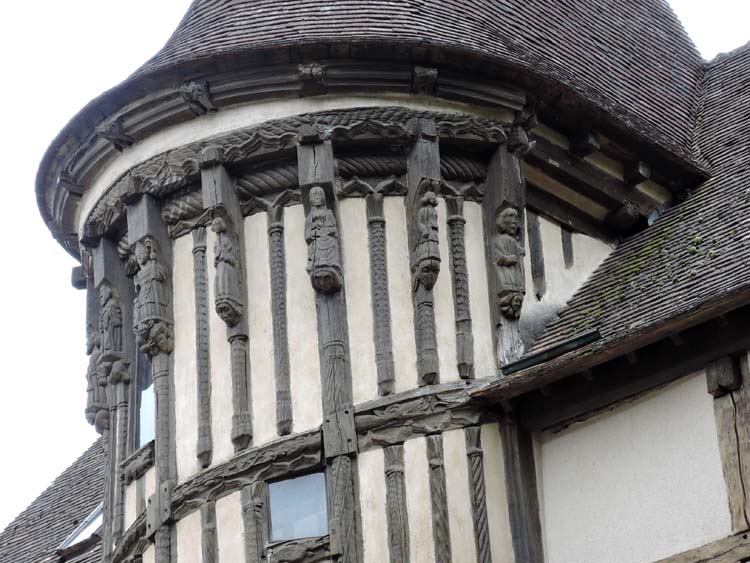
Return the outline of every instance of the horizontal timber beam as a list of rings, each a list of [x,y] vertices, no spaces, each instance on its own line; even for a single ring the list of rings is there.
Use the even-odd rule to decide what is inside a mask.
[[[728,537],[692,550],[660,560],[655,563],[737,563],[745,561],[750,557],[750,539],[749,534],[745,533]]]

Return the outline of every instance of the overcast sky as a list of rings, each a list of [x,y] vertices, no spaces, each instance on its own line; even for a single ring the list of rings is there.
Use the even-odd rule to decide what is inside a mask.
[[[0,281],[0,308],[3,322],[0,326],[0,437],[2,444],[0,463],[0,526],[1,530],[97,438],[84,419],[85,391],[84,295],[70,287],[70,272],[75,263],[52,239],[39,216],[34,195],[34,181],[37,165],[52,138],[79,109],[93,98],[124,79],[162,46],[188,7],[189,0],[49,0],[38,2],[4,2],[0,22],[0,53],[3,75],[0,97],[0,149],[5,210],[0,221],[0,240],[4,243]],[[734,49],[750,40],[748,0],[674,0],[670,1],[706,60],[718,53]]]

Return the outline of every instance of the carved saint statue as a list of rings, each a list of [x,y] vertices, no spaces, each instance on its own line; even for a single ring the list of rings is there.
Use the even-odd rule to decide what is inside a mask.
[[[426,191],[420,200],[420,204],[417,214],[417,239],[415,245],[413,272],[414,276],[414,291],[421,285],[426,289],[431,290],[435,286],[440,269],[440,262],[437,213],[437,199],[435,193],[431,191]]]
[[[117,356],[122,353],[122,310],[118,300],[114,295],[111,287],[105,283],[100,286],[99,291],[100,316],[99,321],[99,332],[101,352],[102,356],[108,358]]]
[[[136,292],[133,320],[134,328],[141,350],[151,355],[161,352],[171,352],[173,345],[173,336],[171,332],[171,322],[168,316],[168,303],[165,273],[159,261],[153,241],[146,239],[135,244],[135,256],[140,268],[133,278]]]
[[[89,363],[86,374],[87,384],[87,401],[85,413],[86,419],[89,424],[94,424],[96,414],[100,407],[97,403],[98,395],[97,365],[99,362],[100,353],[99,340],[99,334],[96,328],[91,324],[87,324],[87,337],[86,341],[87,353],[89,356]]]
[[[313,288],[322,293],[334,293],[340,290],[343,284],[343,279],[340,261],[340,255],[337,224],[333,212],[327,208],[325,193],[322,187],[316,186],[310,189],[309,197],[311,207],[305,221],[305,239],[308,245],[308,252],[307,271],[310,276]]]
[[[214,247],[215,285],[215,306],[217,314],[228,326],[235,326],[239,321],[243,311],[239,270],[240,265],[238,249],[234,239],[228,231],[225,220],[220,216],[213,220],[211,228],[217,235]]]
[[[523,265],[524,250],[518,239],[519,233],[519,216],[517,210],[513,208],[506,208],[498,215],[496,223],[497,232],[492,241],[492,250],[493,264],[497,281],[497,304],[502,314],[508,319],[516,319],[520,317],[525,291],[525,285]]]

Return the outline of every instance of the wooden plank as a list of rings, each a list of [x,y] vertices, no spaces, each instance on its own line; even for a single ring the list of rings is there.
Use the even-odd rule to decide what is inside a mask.
[[[534,211],[527,210],[527,225],[528,241],[534,297],[538,300],[542,299],[546,292],[546,286],[544,256],[539,217]]]
[[[704,546],[662,559],[655,563],[740,563],[746,561],[750,556],[750,536],[747,534],[739,534],[713,542]]]

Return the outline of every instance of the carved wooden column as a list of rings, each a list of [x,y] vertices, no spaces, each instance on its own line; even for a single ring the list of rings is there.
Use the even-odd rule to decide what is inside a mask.
[[[429,480],[432,511],[432,523],[435,559],[435,563],[452,563],[450,530],[449,523],[449,511],[447,501],[447,494],[444,461],[443,439],[441,434],[427,435],[427,454],[429,470]]]
[[[351,369],[348,346],[348,330],[344,293],[334,180],[333,153],[330,141],[324,140],[319,130],[312,126],[304,126],[299,130],[298,159],[299,184],[306,213],[305,236],[308,247],[307,269],[316,297],[323,411],[323,436],[326,461],[330,548],[331,553],[339,561],[356,563],[362,561],[362,539],[358,500],[356,464],[357,442],[353,414]]]
[[[204,208],[212,210],[213,216],[212,228],[217,234],[215,246],[214,259],[216,265],[214,291],[215,305],[217,313],[227,325],[227,335],[230,345],[233,409],[231,439],[237,451],[247,448],[252,440],[252,423],[248,351],[247,307],[244,241],[244,221],[232,180],[222,163],[223,155],[220,147],[208,147],[203,150],[201,179]]]
[[[468,461],[471,501],[477,559],[477,563],[492,563],[489,528],[486,499],[486,491],[484,475],[483,451],[481,441],[481,430],[479,426],[465,428],[465,436]]]
[[[738,362],[733,357],[725,357],[712,362],[706,366],[708,392],[714,397],[714,414],[732,524],[732,531],[736,534],[750,529],[750,383],[750,365],[748,361],[748,354],[742,354]]]
[[[500,145],[491,160],[486,181],[483,205],[485,241],[488,269],[488,282],[496,361],[499,367],[520,358],[524,351],[518,326],[525,292],[525,279],[523,258],[525,254],[523,232],[525,205],[525,188],[520,159],[520,149],[512,153],[508,145]]]
[[[468,272],[466,261],[465,228],[465,219],[463,215],[463,196],[445,196],[450,246],[449,245],[450,267],[453,283],[454,304],[456,329],[457,351],[457,366],[459,374],[462,379],[470,379],[474,377],[474,365],[473,338],[469,291]]]
[[[128,205],[127,213],[129,242],[138,264],[138,270],[134,276],[135,294],[133,317],[133,325],[139,349],[147,355],[151,363],[156,401],[156,426],[155,449],[156,492],[147,502],[147,535],[155,538],[156,563],[170,563],[172,547],[171,528],[171,499],[176,469],[174,434],[174,383],[170,375],[171,357],[174,346],[172,299],[172,249],[166,226],[161,219],[159,202],[150,195],[134,196]]]
[[[196,366],[197,372],[198,435],[197,440],[196,454],[202,469],[211,465],[212,455],[211,391],[209,331],[208,286],[206,255],[207,245],[207,233],[205,227],[199,226],[192,231],[195,299]]]
[[[217,527],[216,522],[216,501],[210,501],[201,506],[201,521],[202,535],[201,539],[202,563],[217,563],[218,559]]]
[[[270,262],[274,356],[274,365],[276,389],[276,407],[277,429],[280,436],[290,434],[293,426],[293,418],[291,393],[286,298],[287,287],[286,280],[286,261],[284,241],[284,205],[285,200],[275,202],[269,207],[268,216],[269,257]]]
[[[246,563],[262,563],[266,560],[265,547],[268,541],[267,533],[268,529],[268,487],[264,481],[256,481],[244,487],[241,492],[241,500],[243,519]]]
[[[409,525],[407,509],[407,494],[404,473],[404,446],[400,444],[383,448],[385,464],[387,520],[390,558],[391,563],[408,563],[410,558]]]
[[[439,364],[436,333],[433,290],[440,270],[440,258],[436,207],[437,203],[436,195],[440,188],[440,162],[437,133],[434,119],[412,119],[407,125],[414,140],[407,162],[407,193],[406,202],[412,281],[419,386],[439,383]]]
[[[373,192],[365,196],[368,227],[372,305],[374,320],[376,365],[378,384],[378,393],[382,396],[392,394],[395,389],[395,372],[393,356],[387,262],[386,229],[382,193]]]
[[[97,370],[100,382],[106,384],[110,407],[108,462],[107,472],[109,482],[107,499],[110,503],[108,516],[110,524],[104,539],[106,551],[121,538],[124,525],[124,483],[120,476],[120,466],[127,456],[128,404],[132,361],[135,355],[133,335],[129,328],[132,324],[133,289],[124,265],[119,256],[116,243],[102,238],[92,252],[93,260],[93,279],[99,306],[98,333],[99,352]]]

